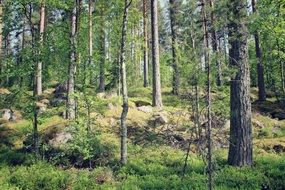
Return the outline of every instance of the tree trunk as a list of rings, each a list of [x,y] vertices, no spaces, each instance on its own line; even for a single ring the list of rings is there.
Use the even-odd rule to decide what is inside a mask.
[[[282,60],[280,53],[281,50],[280,45],[279,39],[276,40],[277,46],[278,56],[280,67],[280,77],[281,83],[282,99],[282,103],[285,104],[285,81],[284,66],[284,62]]]
[[[100,39],[100,67],[99,84],[99,92],[104,92],[105,90],[105,58],[106,54],[105,39],[105,30],[104,17],[104,13],[102,9],[101,12],[101,22]]]
[[[46,2],[42,1],[40,12],[40,61],[37,62],[36,69],[36,95],[41,95],[42,93],[42,65],[43,55],[42,51],[44,43],[44,39],[45,21],[45,3]]]
[[[128,107],[129,109],[128,102],[127,82],[126,73],[126,59],[125,55],[126,49],[125,50],[126,42],[127,29],[128,15],[129,8],[132,2],[132,0],[128,3],[128,0],[125,0],[125,6],[123,18],[122,32],[121,47],[120,66],[120,72],[122,88],[122,90],[123,106],[122,104],[123,110],[121,116],[121,164],[124,165],[127,163],[127,132],[126,119],[128,112]]]
[[[88,65],[88,70],[90,70],[90,66],[92,65],[93,59],[93,16],[94,4],[93,0],[89,0],[89,11],[88,9],[89,15],[89,19],[88,17],[89,21],[89,48]],[[86,72],[88,73],[88,77],[91,77],[91,71]],[[85,81],[83,82],[87,83],[86,79],[86,75],[85,77]]]
[[[258,82],[258,93],[259,101],[265,101],[266,99],[266,94],[264,78],[264,70],[262,56],[262,51],[260,45],[260,41],[257,29],[256,31],[254,31],[255,46],[256,52],[256,56],[258,60],[257,66]],[[256,0],[252,0],[252,7],[253,13],[255,13],[257,12],[256,7]]]
[[[39,139],[38,124],[38,111],[39,111],[35,101],[34,109],[34,113],[33,128],[33,150],[35,154],[37,159],[39,158]],[[37,97],[35,97],[36,102],[37,101]]]
[[[216,82],[217,86],[222,86],[222,76],[221,61],[219,59],[219,55],[218,42],[217,35],[215,27],[215,19],[214,8],[214,4],[213,0],[209,0],[209,2],[211,10],[211,32],[210,30],[212,41],[212,48],[214,53],[216,57],[216,63],[217,71]]]
[[[77,0],[74,0],[74,4],[71,17],[71,36],[70,40],[71,46],[70,61],[69,65],[68,82],[67,102],[67,119],[69,119],[71,120],[75,118],[75,100],[74,96],[75,88],[75,83],[76,63],[76,46],[77,26],[77,17],[78,5]]]
[[[147,87],[149,85],[148,74],[149,70],[148,72],[148,24],[147,19],[148,21],[147,12],[147,0],[143,0],[143,20],[144,30],[143,28],[144,32],[144,87]]]
[[[230,64],[232,67],[237,69],[236,76],[232,79],[231,83],[230,104],[231,115],[230,122],[230,145],[229,149],[228,162],[230,165],[239,166],[252,165],[253,161],[252,138],[251,109],[250,94],[250,78],[248,58],[247,38],[248,36],[247,28],[245,24],[245,20],[247,16],[247,0],[234,0],[229,4],[229,8],[233,15],[229,25],[229,42],[231,46],[229,56],[230,54]]]
[[[0,0],[0,77],[4,71],[3,70],[3,50],[2,52],[3,44],[2,40],[3,36],[3,2],[4,1]],[[0,86],[2,83],[2,78],[0,78]]]
[[[207,70],[207,119],[207,146],[208,150],[207,157],[208,164],[207,168],[208,176],[208,189],[211,190],[213,189],[213,173],[212,154],[212,133],[211,104],[211,82],[210,73],[211,71],[209,47],[209,34],[207,26],[207,14],[205,10],[205,1],[201,0],[202,7],[203,27],[204,36],[205,58],[205,62]]]
[[[151,16],[152,36],[152,52],[153,72],[153,106],[156,107],[160,108],[164,105],[162,103],[161,90],[160,71],[159,48],[159,44],[158,25],[158,4],[157,0],[151,0]]]
[[[172,60],[173,74],[172,89],[173,87],[172,92],[174,95],[178,95],[179,94],[180,76],[178,65],[177,54],[177,30],[176,32],[177,25],[176,21],[177,7],[177,0],[169,0],[170,8],[169,13],[170,11],[170,21],[172,40]]]

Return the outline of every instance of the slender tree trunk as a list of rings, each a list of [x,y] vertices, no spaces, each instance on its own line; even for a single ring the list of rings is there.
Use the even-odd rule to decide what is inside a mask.
[[[36,156],[36,158],[39,158],[39,140],[38,125],[38,108],[36,103],[38,98],[35,96],[34,114],[33,127],[33,150]]]
[[[259,101],[265,101],[266,99],[266,94],[264,78],[264,70],[262,56],[262,52],[260,44],[260,40],[257,29],[256,31],[254,31],[255,46],[256,52],[256,56],[258,60],[257,66],[258,82],[258,93]],[[252,7],[253,13],[255,13],[257,12],[256,7],[256,0],[252,0]]]
[[[91,77],[91,71],[90,67],[93,63],[93,16],[94,4],[93,0],[89,0],[89,11],[88,9],[89,15],[89,19],[88,17],[89,21],[89,47],[88,64],[88,77]],[[86,78],[84,82],[87,83]]]
[[[127,1],[129,0],[125,0],[125,6],[123,18],[122,33],[121,47],[120,66],[120,72],[122,88],[122,90],[123,106],[122,104],[123,110],[121,116],[121,164],[124,165],[127,163],[127,132],[126,119],[128,112],[128,107],[129,109],[128,102],[127,82],[126,73],[126,54],[125,56],[126,48],[126,40],[127,30],[128,14],[129,8],[132,2],[132,0],[130,0],[130,2]]]
[[[101,22],[100,39],[100,68],[99,83],[99,92],[104,92],[105,90],[105,58],[106,54],[105,39],[105,31],[104,16],[104,12],[105,11],[101,10]]]
[[[229,56],[230,54],[230,65],[237,69],[236,76],[232,78],[231,85],[231,89],[230,100],[231,104],[230,108],[231,112],[230,133],[230,145],[229,149],[228,162],[230,165],[239,166],[252,165],[253,161],[252,134],[251,113],[250,90],[250,78],[248,58],[248,54],[247,39],[248,35],[247,28],[245,24],[245,20],[247,17],[247,0],[232,0],[229,4],[229,8],[233,15],[229,25],[229,42],[231,46]]]
[[[40,14],[40,61],[37,62],[36,69],[36,95],[41,95],[42,93],[42,62],[43,58],[42,53],[43,55],[42,50],[44,43],[44,39],[45,21],[45,1],[43,0],[41,5]]]
[[[68,77],[68,83],[67,102],[67,119],[69,119],[71,120],[75,118],[75,110],[76,105],[74,96],[75,88],[75,84],[76,64],[76,48],[77,24],[77,17],[78,5],[77,0],[74,0],[74,5],[72,10],[71,21],[71,34],[70,41],[71,47],[70,60],[69,67],[68,72],[69,70]]]
[[[31,41],[32,51],[35,55],[37,52],[35,50],[35,41],[36,43],[35,36],[36,36],[35,33],[35,28],[33,23],[32,20],[33,16],[32,18],[33,12],[34,12],[32,3],[28,3],[28,19],[30,32],[31,36]],[[35,74],[36,73],[32,73],[31,75],[30,86],[35,90],[36,79]],[[34,62],[36,61],[34,60],[33,60]]]
[[[148,23],[147,5],[147,0],[143,0],[143,15],[144,35],[144,87],[147,87],[149,85],[148,74],[149,73],[148,68],[148,37]]]
[[[284,66],[284,62],[282,60],[280,53],[281,49],[280,47],[280,43],[278,39],[276,40],[277,45],[278,57],[280,65],[280,73],[281,83],[282,99],[282,103],[285,103],[285,81]]]
[[[23,64],[24,63],[23,56],[23,51],[25,48],[26,38],[25,40],[26,36],[25,34],[26,26],[25,18],[23,18],[23,24],[21,42],[21,51],[19,60],[19,64]],[[20,74],[19,79],[19,85],[21,89],[23,86],[23,78]]]
[[[202,129],[200,123],[200,114],[199,109],[200,111],[199,98],[199,88],[198,83],[199,73],[195,73],[195,85],[194,89],[195,95],[195,104],[194,113],[195,121],[196,135],[197,139],[201,139],[202,135]],[[196,49],[195,38],[194,33],[191,29],[192,46],[194,56],[194,60],[197,60],[197,56]],[[193,25],[192,21],[191,23],[191,27]]]
[[[0,77],[4,71],[3,70],[3,50],[2,52],[3,44],[2,40],[3,36],[3,0],[0,0]],[[2,82],[2,78],[0,78],[0,85],[1,85],[3,81]]]
[[[173,89],[172,91],[174,95],[178,95],[179,93],[180,79],[180,75],[178,66],[177,53],[177,30],[176,32],[177,25],[176,21],[177,9],[177,0],[169,0],[170,8],[170,20],[172,39],[172,59],[173,75],[172,87]]]
[[[207,15],[205,9],[205,1],[201,0],[202,7],[203,27],[204,36],[205,56],[205,62],[207,70],[207,145],[208,151],[207,156],[208,166],[207,171],[208,169],[208,189],[211,190],[213,189],[213,173],[212,154],[212,133],[211,104],[211,80],[210,76],[211,68],[210,62],[209,45],[209,34],[207,26]]]
[[[7,35],[6,34],[5,43],[5,57],[9,57],[11,54],[11,41],[10,36],[11,38],[10,34],[11,35],[9,31]],[[5,83],[7,87],[8,86],[10,85],[10,78],[7,74],[6,79]],[[8,65],[4,65],[7,67],[8,67]]]
[[[159,44],[158,25],[158,4],[157,0],[151,0],[151,16],[152,36],[152,52],[153,72],[153,106],[156,107],[160,108],[164,105],[162,103],[161,90],[160,68],[159,49]]]
[[[216,63],[217,71],[216,82],[217,86],[222,86],[222,76],[221,61],[219,59],[219,55],[218,42],[217,35],[215,27],[215,21],[214,6],[214,0],[209,0],[210,8],[212,9],[211,12],[211,32],[210,30],[212,41],[212,48],[214,53],[216,57]]]

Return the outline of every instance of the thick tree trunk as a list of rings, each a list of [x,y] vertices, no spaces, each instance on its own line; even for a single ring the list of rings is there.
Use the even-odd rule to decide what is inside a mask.
[[[100,66],[99,85],[99,92],[104,92],[105,90],[105,58],[106,54],[105,39],[105,30],[104,17],[104,13],[102,9],[101,12],[101,21],[100,38]]]
[[[210,8],[212,9],[211,12],[211,32],[210,30],[212,41],[212,48],[214,53],[216,57],[216,63],[217,71],[216,82],[217,86],[222,86],[222,76],[221,61],[219,59],[219,55],[218,42],[217,35],[215,27],[215,21],[214,6],[214,0],[209,0]]]
[[[121,47],[120,66],[120,72],[122,88],[122,90],[123,106],[122,104],[123,110],[121,116],[121,164],[125,165],[127,162],[127,132],[126,119],[128,112],[128,107],[129,109],[128,102],[127,82],[126,73],[126,63],[125,51],[127,30],[128,14],[129,8],[131,4],[132,0],[128,3],[128,0],[125,0],[125,6],[123,18],[122,32]]]
[[[251,109],[250,94],[250,78],[248,58],[247,40],[248,34],[247,29],[245,24],[245,20],[247,16],[247,0],[234,0],[229,4],[229,8],[234,16],[230,21],[229,28],[229,42],[231,46],[229,56],[230,54],[230,64],[232,67],[237,69],[236,76],[232,78],[231,85],[231,89],[230,100],[231,104],[230,109],[231,109],[230,142],[229,153],[228,158],[228,162],[230,165],[239,166],[252,165],[253,161],[252,138]]]
[[[144,33],[144,87],[147,87],[149,85],[148,74],[149,71],[148,66],[148,24],[147,19],[148,21],[147,12],[147,0],[143,0],[143,17]]]
[[[258,82],[258,89],[259,101],[265,101],[266,99],[266,94],[264,78],[264,70],[262,56],[262,51],[260,46],[260,42],[259,37],[257,29],[254,33],[255,45],[256,52],[256,56],[258,60],[257,66]],[[257,12],[256,7],[256,0],[252,0],[252,7],[253,13]]]
[[[212,154],[212,132],[211,103],[211,80],[210,76],[211,68],[210,62],[209,43],[209,34],[207,26],[207,14],[205,8],[205,1],[201,0],[202,7],[203,27],[204,36],[205,58],[205,62],[207,70],[207,119],[207,146],[208,150],[207,157],[208,164],[207,168],[208,176],[208,189],[211,190],[213,189],[213,173]]]
[[[177,0],[169,0],[169,4],[170,8],[169,13],[170,11],[170,23],[171,27],[172,43],[172,63],[173,71],[172,91],[174,95],[178,95],[179,93],[180,79],[180,75],[178,66],[177,53],[177,30],[176,32],[177,25],[176,21],[177,9]]]
[[[41,5],[40,14],[40,60],[41,61],[37,62],[36,69],[36,95],[41,95],[42,93],[42,61],[43,57],[42,54],[42,50],[44,42],[44,38],[45,22],[45,2],[43,1]]]
[[[158,4],[157,0],[151,0],[151,16],[152,36],[152,52],[153,72],[153,106],[156,107],[160,108],[164,105],[162,103],[161,90],[160,68],[159,49],[159,44],[158,25]]]
[[[76,63],[76,45],[77,25],[77,17],[78,5],[77,0],[74,0],[74,6],[72,11],[71,20],[71,35],[70,39],[71,47],[70,60],[69,67],[68,72],[69,70],[68,77],[68,83],[67,102],[67,119],[69,119],[71,120],[75,118],[75,109],[76,105],[74,96],[75,88],[75,83]]]

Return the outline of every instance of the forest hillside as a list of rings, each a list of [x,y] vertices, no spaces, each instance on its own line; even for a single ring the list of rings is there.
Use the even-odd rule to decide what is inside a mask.
[[[152,190],[198,190],[209,189],[228,190],[232,189],[257,190],[285,190],[285,48],[285,2],[278,0],[133,0],[1,0],[0,8],[0,189],[7,190],[21,189],[26,190],[89,190],[93,189]]]

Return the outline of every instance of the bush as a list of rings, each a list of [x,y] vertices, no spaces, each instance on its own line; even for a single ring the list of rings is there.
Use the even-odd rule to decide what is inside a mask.
[[[108,190],[115,189],[114,185],[113,184],[113,176],[112,171],[110,168],[106,168],[100,167],[92,171],[84,170],[79,171],[72,174],[72,182],[71,186],[73,190],[79,190],[104,189]]]
[[[269,187],[269,189],[280,190],[281,190],[285,189],[285,163],[284,156],[282,156],[271,154],[272,155],[268,156],[257,157],[256,165],[255,167],[266,176],[267,180],[265,186]]]
[[[8,147],[4,145],[1,145],[0,148],[0,162],[1,164],[5,164],[14,166],[19,165],[28,165],[32,164],[35,160],[32,154],[28,154],[19,150],[13,150]]]
[[[265,180],[265,176],[261,173],[253,168],[246,167],[244,168],[239,168],[227,166],[221,170],[217,173],[216,180],[215,182],[218,188],[216,189],[246,189],[257,190],[261,189],[263,185]]]
[[[39,162],[39,163],[33,165],[29,167],[24,166],[12,169],[9,179],[9,183],[19,188],[24,189],[43,190],[47,190],[66,189],[68,182],[68,175],[63,171],[59,170],[52,166],[48,164],[43,162]]]

